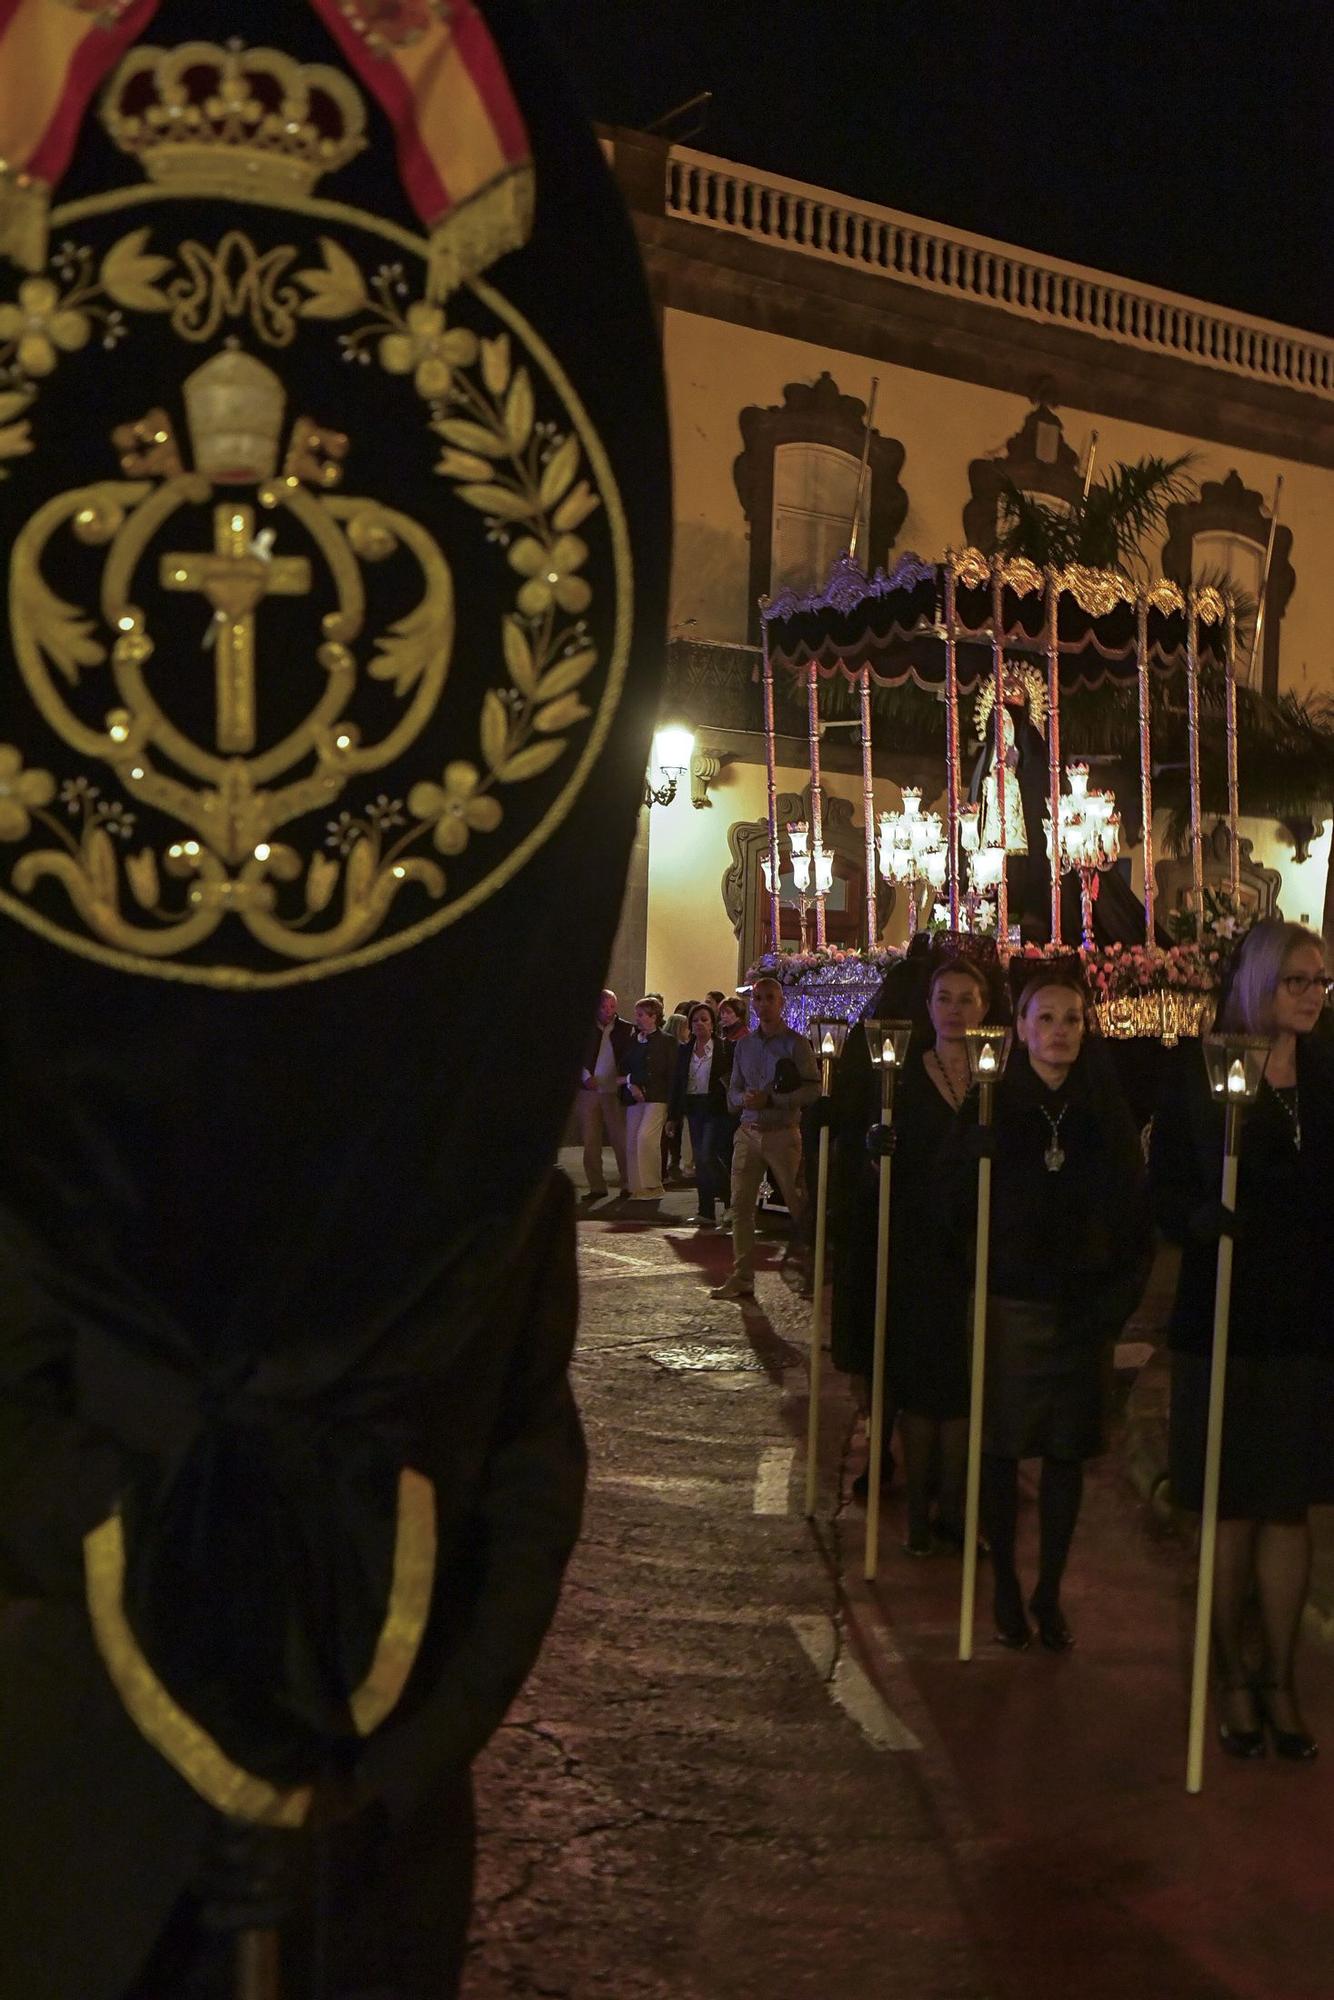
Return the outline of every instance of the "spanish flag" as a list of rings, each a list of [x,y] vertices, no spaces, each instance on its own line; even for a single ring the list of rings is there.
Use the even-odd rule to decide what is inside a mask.
[[[534,188],[527,133],[491,34],[475,0],[309,0],[353,71],[381,105],[396,131],[400,173],[407,196],[431,235],[427,288],[435,298],[529,238]],[[46,262],[46,216],[52,190],[66,168],[90,99],[124,51],[148,30],[161,0],[0,0],[0,251],[28,270],[41,270]]]

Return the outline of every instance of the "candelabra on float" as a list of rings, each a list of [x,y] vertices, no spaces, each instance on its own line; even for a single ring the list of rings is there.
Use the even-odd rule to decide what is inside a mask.
[[[1068,791],[1059,799],[1059,822],[1054,840],[1050,811],[1044,819],[1049,862],[1054,871],[1077,873],[1080,881],[1082,946],[1087,951],[1094,948],[1092,907],[1096,874],[1112,867],[1119,856],[1120,820],[1115,808],[1115,795],[1110,791],[1088,789],[1089,769],[1087,763],[1077,762],[1065,766]]]
[[[922,811],[920,787],[904,787],[901,812],[883,812],[879,817],[879,870],[887,884],[908,888],[908,938],[915,937],[919,919],[919,895],[923,888],[938,890],[945,886],[948,858],[940,814]]]
[[[979,1096],[978,1128],[981,1135],[978,1166],[969,1429],[959,1649],[960,1661],[972,1659],[979,1521],[990,1237],[991,1161],[989,1142],[995,1087],[1003,1074],[1011,1047],[1011,1030],[975,1026],[964,1031],[971,1081],[977,1085]]]
[[[812,1275],[812,1302],[810,1328],[808,1438],[805,1497],[806,1517],[814,1517],[818,1482],[821,1370],[823,1347],[823,1299],[828,1195],[829,1105],[834,1070],[849,1033],[849,1022],[840,1018],[816,1016],[809,1024],[808,1034],[819,1064],[821,1085],[819,1142]]]
[[[1234,1239],[1226,1226],[1219,1234],[1201,1518],[1200,1551],[1188,1736],[1187,1791],[1198,1794],[1202,1784],[1203,1739],[1210,1647]],[[1244,1111],[1257,1100],[1271,1044],[1269,1037],[1244,1034],[1215,1034],[1202,1037],[1202,1049],[1213,1099],[1225,1105],[1221,1203],[1229,1217],[1235,1213],[1241,1128]]]
[[[787,825],[791,872],[796,895],[788,900],[788,906],[797,909],[799,930],[799,950],[805,954],[809,944],[808,917],[813,902],[822,907],[832,886],[833,870],[833,855],[825,851],[818,842],[811,846],[808,825],[804,822],[794,822]],[[775,889],[771,856],[763,854],[761,863],[767,895],[774,897]],[[781,886],[777,892],[781,901]],[[814,897],[809,893],[814,887]]]
[[[881,1118],[867,1133],[867,1146],[879,1167],[876,1283],[873,1328],[873,1350],[864,1579],[875,1580],[878,1558],[880,1483],[883,1455],[886,1329],[889,1265],[892,1143],[886,1136],[893,1126],[894,1085],[906,1059],[913,1028],[911,1020],[869,1018],[862,1020],[873,1065],[881,1081]]]
[[[982,842],[980,838],[981,805],[973,803],[960,809],[959,817],[959,839],[968,874],[968,889],[960,901],[967,931],[974,933],[993,931],[997,925],[996,901],[1000,880],[1006,864],[1005,851],[993,842]]]

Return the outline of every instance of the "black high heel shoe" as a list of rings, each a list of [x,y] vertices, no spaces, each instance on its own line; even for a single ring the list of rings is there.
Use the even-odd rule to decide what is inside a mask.
[[[1254,1728],[1238,1729],[1230,1727],[1226,1720],[1220,1719],[1218,1727],[1219,1741],[1226,1753],[1239,1759],[1250,1760],[1263,1757],[1265,1753],[1265,1737],[1263,1725],[1263,1710],[1255,1690],[1247,1683],[1235,1684],[1220,1684],[1217,1691],[1220,1706],[1228,1695],[1248,1695],[1261,1719]]]
[[[1032,1632],[1025,1617],[1021,1598],[1017,1588],[1011,1593],[998,1585],[996,1592],[994,1607],[995,1637],[997,1643],[1012,1651],[1026,1650],[1031,1644]]]
[[[1276,1756],[1291,1761],[1313,1761],[1318,1754],[1319,1746],[1317,1740],[1303,1727],[1291,1730],[1281,1728],[1275,1720],[1270,1697],[1279,1692],[1293,1697],[1292,1688],[1279,1688],[1271,1684],[1256,1687],[1255,1696],[1264,1726],[1268,1729]]]
[[[1058,1604],[1046,1604],[1034,1597],[1030,1602],[1029,1609],[1036,1621],[1039,1640],[1045,1649],[1054,1652],[1072,1651],[1076,1641]]]

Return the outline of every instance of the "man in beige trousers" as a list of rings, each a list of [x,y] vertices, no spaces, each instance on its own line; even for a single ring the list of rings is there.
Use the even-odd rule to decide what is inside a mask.
[[[810,1041],[785,1024],[783,988],[775,978],[761,978],[751,991],[758,1022],[756,1031],[738,1041],[728,1096],[730,1108],[742,1116],[733,1144],[731,1191],[734,1257],[733,1274],[711,1294],[718,1298],[741,1299],[754,1297],[755,1203],[766,1168],[771,1173],[791,1213],[794,1236],[800,1233],[807,1205],[801,1172],[801,1109],[819,1096],[819,1069]]]
[[[619,1176],[621,1194],[628,1193],[626,1112],[617,1092],[625,1052],[634,1034],[633,1024],[619,1017],[617,994],[605,988],[599,996],[595,1024],[590,1028],[576,1101],[587,1188],[583,1200],[587,1203],[605,1199],[608,1192],[604,1167],[604,1144],[611,1144]]]

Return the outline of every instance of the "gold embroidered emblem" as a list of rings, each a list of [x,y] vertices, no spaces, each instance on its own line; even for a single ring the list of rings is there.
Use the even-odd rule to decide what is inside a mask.
[[[47,271],[21,277],[0,319],[0,497],[24,492],[10,563],[9,638],[18,672],[0,710],[0,908],[57,942],[122,968],[226,986],[260,986],[319,976],[407,947],[473,908],[516,872],[566,814],[604,741],[624,680],[632,591],[624,519],[604,451],[568,380],[525,319],[482,278],[444,303],[431,289],[431,241],[310,192],[362,146],[365,116],[354,84],[277,53],[194,45],[172,51],[133,49],[107,87],[102,120],[149,179],[56,209],[57,248]],[[50,446],[33,451],[42,405],[84,367],[111,368],[152,335],[154,405],[81,440],[73,481],[42,474]],[[452,677],[461,575],[472,609],[467,686]],[[172,242],[169,204],[189,197],[193,234]],[[299,375],[298,389],[246,345],[254,340]],[[479,685],[474,655],[481,630],[495,665]],[[40,756],[16,694],[41,718]],[[221,225],[212,242],[198,224],[213,202]],[[147,203],[149,219],[128,229],[116,218]]]

